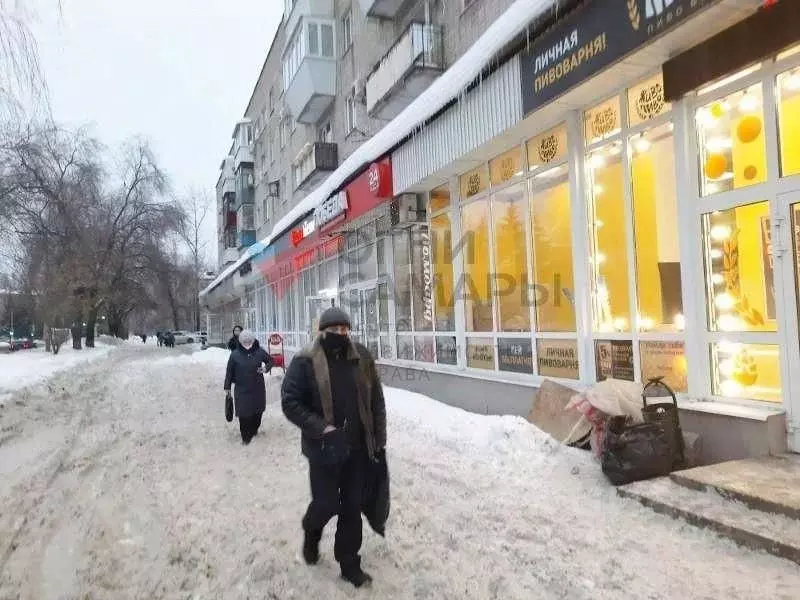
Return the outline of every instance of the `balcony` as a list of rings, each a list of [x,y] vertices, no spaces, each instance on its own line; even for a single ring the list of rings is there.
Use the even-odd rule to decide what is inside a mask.
[[[366,81],[367,109],[371,116],[385,120],[393,119],[431,84],[444,71],[443,31],[440,26],[413,23],[397,41],[371,73]]]
[[[296,189],[310,188],[318,183],[338,167],[338,146],[332,143],[314,142],[305,145],[293,162],[294,172],[294,184]]]
[[[298,123],[315,125],[335,100],[336,88],[336,75],[337,67],[335,59],[306,56],[286,88],[285,98],[291,114],[295,116]]]
[[[256,243],[256,233],[255,228],[251,230],[239,230],[239,250],[245,249],[252,245]]]
[[[371,17],[390,19],[395,18],[400,10],[404,5],[408,3],[408,0],[359,0],[360,5],[363,13]]]
[[[297,27],[304,16],[313,15],[319,17],[334,18],[335,14],[333,0],[295,0],[294,4],[290,12],[286,17],[287,18],[285,31],[286,35],[286,44],[284,51],[289,45]]]
[[[225,229],[234,228],[237,226],[237,215],[235,211],[231,210],[227,210],[225,213],[225,218],[224,227]]]

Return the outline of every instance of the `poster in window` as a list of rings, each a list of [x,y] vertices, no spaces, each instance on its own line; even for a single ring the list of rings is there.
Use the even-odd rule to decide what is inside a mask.
[[[676,393],[684,393],[688,391],[687,376],[687,367],[684,343],[678,342],[642,341],[640,345],[642,383],[656,377],[663,377],[663,381]]]
[[[470,339],[467,343],[467,361],[468,367],[473,368],[489,370],[494,370],[494,346],[491,339]]]
[[[776,316],[774,278],[774,267],[772,247],[771,228],[771,222],[769,217],[761,217],[761,248],[763,265],[765,294],[766,315],[768,320],[775,320]]]
[[[540,376],[579,380],[579,367],[577,349],[577,342],[573,340],[553,340],[537,339],[537,359],[538,373]]]
[[[457,365],[457,347],[456,338],[451,336],[438,336],[436,339],[436,356],[438,364],[453,365]]]
[[[503,371],[529,374],[533,374],[532,343],[530,339],[510,338],[500,338],[498,341],[498,360],[499,370]]]
[[[631,341],[601,341],[597,340],[595,344],[596,368],[597,380],[602,381],[610,378],[630,381],[634,381],[633,346]]]

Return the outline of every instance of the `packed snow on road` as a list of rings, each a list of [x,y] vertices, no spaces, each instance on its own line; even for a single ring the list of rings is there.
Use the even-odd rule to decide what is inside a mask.
[[[249,446],[242,446],[236,424],[224,422],[222,387],[227,351],[156,348],[152,345],[126,344],[81,354],[80,362],[59,362],[63,368],[51,369],[45,359],[67,361],[37,354],[0,357],[0,390],[7,397],[0,411],[0,599],[261,598],[313,600],[367,597],[393,599],[534,599],[707,598],[711,599],[798,598],[800,571],[793,563],[752,551],[617,497],[588,453],[563,447],[522,419],[473,415],[412,393],[386,387],[392,507],[385,540],[364,527],[363,566],[376,579],[370,591],[356,590],[340,580],[332,552],[333,522],[325,532],[322,563],[311,568],[298,559],[301,540],[300,521],[309,497],[307,466],[299,451],[299,432],[283,418],[279,400],[280,374],[267,379],[268,404],[261,433]]]

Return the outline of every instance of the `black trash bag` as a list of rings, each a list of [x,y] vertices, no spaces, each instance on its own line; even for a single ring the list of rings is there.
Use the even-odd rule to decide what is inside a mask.
[[[671,472],[673,461],[672,449],[668,436],[663,427],[657,423],[629,424],[627,417],[612,417],[609,421],[604,440],[601,459],[603,472],[613,485],[620,485],[667,475]]]
[[[227,422],[232,422],[234,414],[234,405],[232,396],[227,395],[225,401],[225,417]]]
[[[390,511],[390,482],[385,452],[380,452],[373,461],[368,461],[362,499],[362,511],[372,529],[381,536],[385,536],[385,527]]]

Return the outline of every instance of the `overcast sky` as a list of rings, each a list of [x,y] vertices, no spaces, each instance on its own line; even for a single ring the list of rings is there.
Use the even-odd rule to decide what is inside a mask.
[[[66,125],[89,125],[93,134],[112,147],[132,136],[141,135],[150,140],[176,191],[199,186],[213,192],[220,162],[229,148],[234,124],[243,114],[282,14],[282,0],[62,0],[62,16],[53,9],[41,9],[36,31],[55,118]],[[215,216],[213,210],[208,219],[209,259],[216,265]]]

